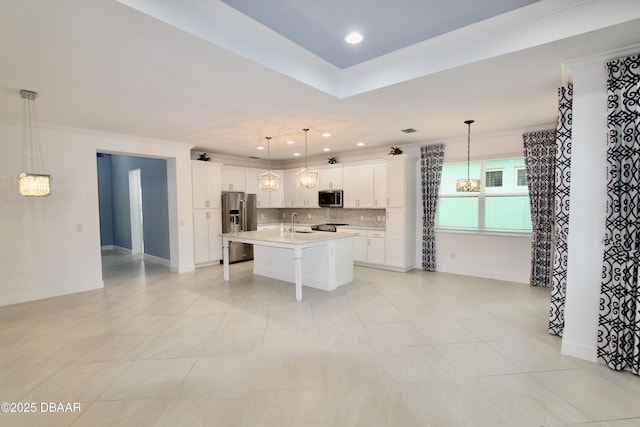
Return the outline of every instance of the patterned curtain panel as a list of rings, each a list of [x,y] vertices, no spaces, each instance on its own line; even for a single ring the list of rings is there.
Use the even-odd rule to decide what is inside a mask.
[[[427,271],[436,271],[435,234],[435,226],[437,203],[445,148],[444,144],[433,144],[421,147],[421,173],[423,212],[423,236],[422,261],[423,269]]]
[[[606,235],[601,288],[597,354],[599,360],[614,370],[627,370],[640,375],[640,293],[638,272],[640,261],[640,54],[608,63],[608,138],[607,147],[608,169]]]
[[[524,152],[526,176],[530,201],[530,207],[532,223],[532,240],[530,285],[551,287],[552,269],[552,244],[554,209],[554,187],[556,146],[554,129],[540,131],[531,132],[523,134],[524,142]]]
[[[573,84],[560,88],[558,92],[559,98],[559,109],[556,136],[557,149],[556,154],[555,181],[555,244],[549,325],[549,332],[555,335],[562,336],[564,327],[564,312],[566,289],[566,283],[568,248],[567,241],[569,222],[570,180],[571,152],[572,124]]]

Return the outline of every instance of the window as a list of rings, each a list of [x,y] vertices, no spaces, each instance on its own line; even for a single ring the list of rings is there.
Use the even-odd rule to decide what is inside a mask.
[[[491,171],[487,171],[485,175],[485,186],[488,187],[502,187],[503,170],[493,170]]]
[[[477,179],[483,177],[481,184],[481,191],[477,193],[458,193],[455,189],[455,183],[458,178],[467,178],[467,162],[448,162],[443,165],[439,197],[436,228],[482,231],[525,232],[531,231],[531,223],[525,171],[523,157],[470,161],[468,177]]]
[[[527,186],[526,173],[525,168],[517,168],[516,171],[516,186],[519,187],[525,187]]]

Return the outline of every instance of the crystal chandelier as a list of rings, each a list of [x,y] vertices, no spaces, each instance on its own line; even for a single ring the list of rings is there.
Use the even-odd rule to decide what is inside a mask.
[[[271,191],[279,190],[281,177],[270,170],[270,143],[271,137],[264,137],[267,139],[268,161],[268,166],[267,171],[263,173],[258,176],[258,185],[260,190]]]
[[[43,173],[43,165],[38,132],[36,108],[35,107],[36,92],[22,89],[20,93],[23,100],[23,172],[18,176],[19,191],[22,196],[48,196],[51,192],[51,185],[50,187],[51,176]]]
[[[298,188],[315,188],[316,186],[318,175],[318,171],[313,169],[308,168],[307,161],[307,133],[309,130],[309,128],[304,128],[303,130],[305,133],[305,167],[296,173],[296,184]]]
[[[466,120],[464,123],[468,125],[468,132],[467,155],[467,179],[458,179],[456,182],[456,192],[480,192],[480,179],[470,179],[470,128],[472,123],[474,123],[474,120]]]

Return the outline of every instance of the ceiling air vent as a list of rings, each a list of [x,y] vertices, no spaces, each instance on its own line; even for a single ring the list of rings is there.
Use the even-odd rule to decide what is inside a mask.
[[[409,134],[409,133],[413,133],[417,132],[417,130],[413,128],[405,128],[407,129],[402,129],[402,132]]]

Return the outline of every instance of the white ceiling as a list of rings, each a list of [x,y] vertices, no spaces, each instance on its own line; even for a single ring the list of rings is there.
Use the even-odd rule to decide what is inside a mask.
[[[0,0],[0,120],[19,121],[22,115],[19,89],[37,90],[39,122],[190,143],[199,150],[242,157],[266,157],[266,153],[255,149],[270,135],[272,159],[291,159],[295,151],[304,153],[304,127],[309,127],[309,156],[328,156],[320,150],[329,146],[332,155],[355,150],[355,142],[364,141],[367,147],[386,147],[466,135],[465,119],[475,119],[473,133],[491,133],[553,124],[556,116],[556,91],[562,80],[562,61],[640,43],[640,3],[636,0],[543,0],[342,69],[262,25],[219,0]],[[346,15],[351,10],[325,2],[313,2],[327,6],[324,14]],[[460,10],[479,1],[466,0],[458,2]],[[400,130],[412,127],[419,131],[408,135]],[[331,138],[321,138],[321,131],[330,131]],[[286,139],[295,139],[296,145],[285,145]],[[382,19],[372,13],[367,19]]]

